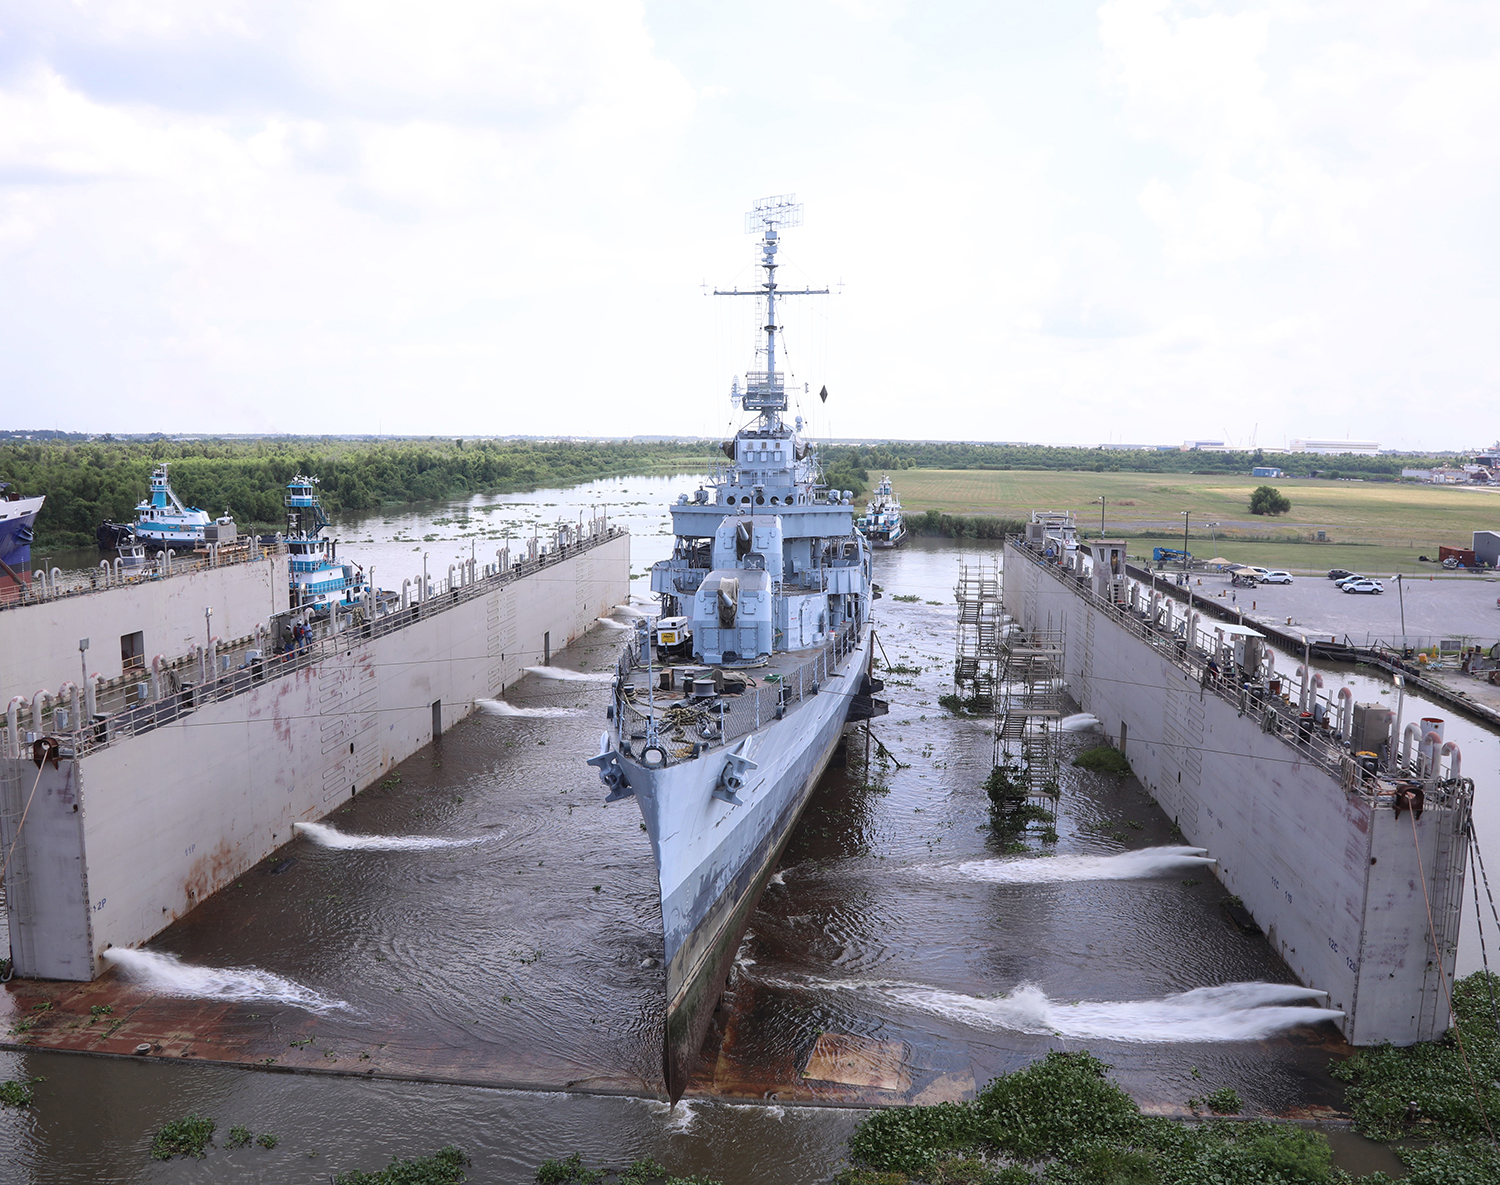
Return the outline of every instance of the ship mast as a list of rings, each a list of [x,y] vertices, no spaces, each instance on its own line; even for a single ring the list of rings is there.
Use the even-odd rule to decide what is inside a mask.
[[[773,433],[781,428],[780,413],[787,409],[787,400],[784,375],[776,372],[776,333],[781,327],[776,324],[776,301],[779,296],[828,294],[828,289],[782,290],[776,283],[776,255],[779,245],[778,228],[801,226],[803,208],[792,193],[758,199],[745,217],[746,233],[763,232],[760,266],[765,269],[766,279],[759,289],[714,290],[714,296],[752,296],[764,298],[766,311],[765,336],[766,369],[747,372],[742,401],[744,408],[760,413],[762,427]]]

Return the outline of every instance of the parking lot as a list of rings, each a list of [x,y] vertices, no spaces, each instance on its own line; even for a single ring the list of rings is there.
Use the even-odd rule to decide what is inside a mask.
[[[1231,588],[1228,575],[1194,574],[1194,593],[1243,609],[1247,619],[1284,627],[1291,617],[1293,630],[1343,639],[1346,634],[1358,646],[1382,640],[1396,645],[1402,637],[1403,604],[1407,644],[1420,648],[1437,638],[1463,638],[1489,646],[1500,639],[1500,578],[1480,576],[1403,577],[1399,594],[1395,578],[1375,576],[1386,588],[1382,594],[1346,594],[1324,576],[1297,576],[1289,585],[1259,585],[1254,588]]]

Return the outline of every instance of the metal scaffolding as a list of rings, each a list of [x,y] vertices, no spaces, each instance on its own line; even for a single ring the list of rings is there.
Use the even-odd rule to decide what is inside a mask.
[[[954,678],[955,693],[964,700],[970,710],[986,714],[995,711],[998,702],[996,694],[1002,657],[1002,621],[1001,592],[998,566],[993,562],[980,561],[977,565],[962,564],[955,594],[958,605],[958,616]]]
[[[1012,632],[1003,645],[995,712],[994,765],[1019,761],[1019,779],[1027,799],[1042,805],[1056,802],[1060,785],[1061,745],[1060,722],[1064,714],[1063,669],[1064,657],[1064,631],[1049,618],[1045,627],[1022,633],[1014,625],[1007,627]]]

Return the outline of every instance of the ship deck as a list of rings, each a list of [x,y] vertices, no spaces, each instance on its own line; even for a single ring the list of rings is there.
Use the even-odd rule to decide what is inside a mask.
[[[859,627],[850,625],[824,646],[773,653],[764,665],[712,667],[688,663],[661,665],[642,661],[639,643],[629,646],[619,660],[616,707],[621,741],[644,744],[651,739],[651,721],[669,761],[691,757],[695,747],[713,747],[728,743],[797,708],[810,697],[824,691],[829,680],[847,680],[851,676],[837,669],[858,646]],[[857,677],[851,686],[838,688],[839,693],[853,697],[859,690]]]

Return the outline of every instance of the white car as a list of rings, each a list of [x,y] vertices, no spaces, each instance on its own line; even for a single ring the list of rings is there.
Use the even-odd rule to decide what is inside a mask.
[[[1362,593],[1379,594],[1383,592],[1383,585],[1377,581],[1363,578],[1344,582],[1341,586],[1345,593]]]
[[[1261,584],[1289,584],[1293,582],[1293,578],[1290,573],[1282,570],[1272,570],[1258,577]]]

